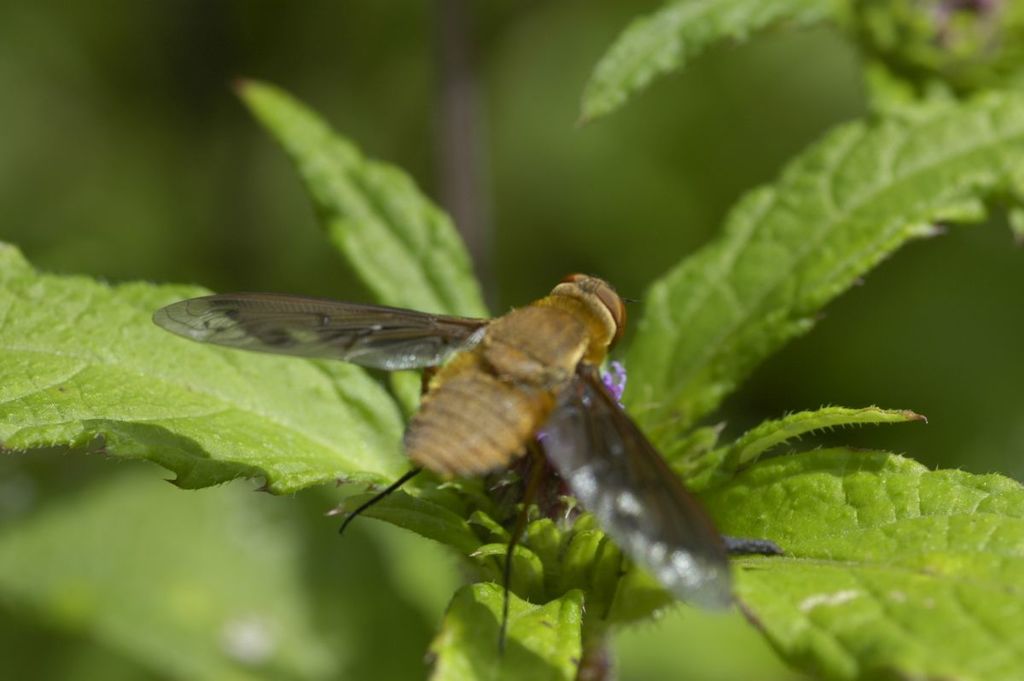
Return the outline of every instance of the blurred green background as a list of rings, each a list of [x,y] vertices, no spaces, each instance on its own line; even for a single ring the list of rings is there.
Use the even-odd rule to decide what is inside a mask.
[[[585,128],[575,126],[580,93],[592,66],[631,16],[658,4],[602,1],[260,3],[199,0],[154,3],[5,0],[0,8],[0,239],[17,244],[40,269],[120,280],[200,283],[213,289],[274,290],[357,299],[365,294],[324,241],[294,171],[233,96],[229,82],[240,76],[264,78],[293,92],[374,157],[402,166],[440,203],[447,202],[444,88],[454,78],[443,58],[461,5],[476,120],[460,130],[476,143],[469,225],[483,235],[477,268],[496,312],[540,296],[564,274],[581,270],[608,278],[627,296],[639,298],[650,281],[713,237],[729,207],[744,191],[773,179],[785,162],[832,126],[866,113],[857,56],[838,34],[827,30],[770,35],[738,48],[715,50],[608,119]],[[157,467],[49,452],[0,460],[0,657],[19,672],[10,678],[113,679],[214,678],[415,678],[425,676],[424,652],[458,577],[453,559],[429,542],[368,521],[339,543],[323,513],[333,499],[326,491],[279,499],[251,493],[249,482],[194,493],[174,490]],[[929,416],[929,424],[839,432],[824,440],[904,452],[930,465],[1024,477],[1024,366],[1016,349],[1024,333],[1018,295],[1024,288],[1024,258],[999,217],[991,225],[960,228],[902,251],[830,307],[819,326],[764,365],[721,414],[730,436],[767,417],[826,404],[910,408]],[[682,609],[620,636],[621,678],[760,679],[794,679],[739,617],[717,618]],[[125,629],[103,601],[84,604],[57,585],[40,598],[48,564],[81,560],[84,579],[112,599],[132,599],[140,628],[152,614],[180,608],[179,581],[186,574],[195,599],[231,595],[239,603],[241,639],[298,656],[292,664],[236,648],[230,623],[204,622],[201,607],[177,615],[197,626],[176,657],[166,658],[168,640]],[[290,634],[245,623],[246,602],[293,626]],[[226,531],[246,544],[233,551],[196,531],[230,521]],[[247,573],[270,566],[279,589]]]

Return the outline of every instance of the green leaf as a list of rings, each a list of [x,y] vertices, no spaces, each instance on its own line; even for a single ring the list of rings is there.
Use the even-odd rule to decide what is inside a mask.
[[[854,425],[896,423],[926,420],[921,415],[908,410],[888,410],[872,406],[859,409],[840,407],[825,407],[817,410],[797,412],[779,419],[766,421],[741,436],[725,450],[724,462],[729,470],[733,471],[756,460],[760,455],[779,445],[805,434],[826,429]]]
[[[780,445],[804,435],[818,431],[853,425],[873,425],[927,420],[923,416],[908,410],[889,410],[873,407],[856,409],[841,407],[825,407],[817,410],[797,412],[778,419],[765,421],[744,434],[728,446],[711,451],[699,458],[685,462],[679,466],[691,489],[703,489],[708,483],[700,478],[711,477],[720,480],[728,480],[742,467],[754,462],[764,453]]]
[[[511,582],[510,587],[513,592],[531,601],[542,599],[545,593],[544,575],[545,576],[544,566],[538,556],[525,546],[519,544],[514,547],[512,559]],[[470,556],[485,568],[495,564],[500,568],[504,565],[508,549],[507,543],[499,543],[483,545]],[[502,574],[498,572],[495,576]]]
[[[237,90],[254,115],[280,143],[297,168],[329,238],[382,304],[427,311],[481,317],[488,316],[468,255],[448,216],[422,195],[409,176],[397,167],[366,159],[352,143],[331,130],[321,118],[279,88],[256,81],[241,81]]]
[[[379,385],[356,366],[240,352],[193,343],[164,332],[150,322],[153,310],[174,301],[204,293],[196,288],[134,284],[109,286],[84,278],[36,274],[14,247],[0,245],[0,442],[4,448],[17,450],[58,445],[95,449],[121,456],[150,459],[176,472],[176,484],[194,489],[243,476],[262,476],[270,490],[284,493],[345,477],[392,480],[408,466],[401,447],[402,420],[393,401]]]
[[[688,61],[713,45],[724,42],[737,42],[745,40],[752,34],[781,24],[797,27],[811,26],[827,19],[836,13],[834,0],[675,0],[649,15],[634,20],[599,61],[585,89],[581,107],[581,119],[586,122],[610,113],[625,103],[628,98],[648,85],[654,78],[684,67]]]
[[[510,539],[510,532],[502,525],[488,514],[478,509],[473,511],[470,515],[468,521],[469,525],[475,528],[480,536],[486,541],[490,542],[507,543]]]
[[[453,547],[464,555],[470,555],[480,547],[481,542],[463,516],[447,507],[427,498],[410,495],[398,489],[363,511],[360,517],[377,519],[417,533],[422,536]],[[376,494],[355,495],[346,500],[343,511],[356,508],[361,504],[376,496]]]
[[[914,461],[886,453],[823,450],[758,462],[725,487],[707,494],[704,501],[727,535],[772,538],[787,552],[780,558],[749,558],[737,561],[736,593],[747,615],[791,663],[827,679],[874,679],[886,674],[901,678],[1018,679],[1024,666],[1024,504],[1024,490],[1018,482],[996,475],[977,476],[959,471],[930,471]]]
[[[704,468],[703,462],[710,460],[715,464],[720,463],[716,453],[716,448],[721,434],[725,427],[725,422],[712,425],[695,428],[675,442],[672,450],[664,453],[665,460],[676,473],[687,480],[690,485],[690,479]]]
[[[910,238],[934,235],[934,222],[965,215],[965,205],[977,208],[979,200],[1019,193],[1024,175],[1024,95],[1004,92],[961,105],[945,107],[922,119],[846,125],[832,132],[793,162],[775,185],[753,191],[728,215],[723,235],[652,285],[629,358],[630,388],[624,396],[633,414],[662,445],[671,443],[674,436],[716,407],[759,362],[792,338],[811,329],[821,308]]]
[[[581,591],[572,591],[544,605],[532,605],[511,594],[508,628],[504,654],[499,654],[498,639],[504,592],[499,585],[486,583],[465,586],[456,593],[442,623],[441,630],[431,647],[436,663],[431,679],[435,681],[466,681],[474,679],[498,680],[502,679],[561,680],[570,681],[575,680],[582,649],[583,597]]]
[[[413,651],[405,660],[384,651],[425,644],[429,624],[388,590],[370,593],[360,585],[386,568],[373,554],[373,545],[357,535],[339,541],[307,523],[318,503],[287,503],[239,485],[187,493],[173,488],[146,471],[122,465],[114,476],[106,466],[101,480],[85,488],[48,496],[15,521],[0,525],[0,599],[5,615],[32,621],[71,640],[85,639],[91,647],[109,650],[149,671],[148,677],[225,681],[265,679],[319,680],[370,677],[375,670],[383,678],[406,678],[420,668],[420,656]],[[382,629],[396,632],[386,645],[380,641]],[[35,478],[26,475],[21,484],[34,485]],[[86,678],[63,673],[51,678]],[[67,475],[67,461],[59,461],[59,468]]]
[[[523,541],[540,559],[545,570],[545,581],[552,584],[557,578],[557,574],[560,570],[560,561],[563,539],[563,534],[554,521],[549,518],[541,518],[527,524]]]

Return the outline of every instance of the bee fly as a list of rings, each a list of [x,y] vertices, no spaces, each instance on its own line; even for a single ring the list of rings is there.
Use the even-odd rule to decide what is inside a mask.
[[[629,557],[650,571],[669,590],[682,600],[709,608],[727,607],[732,601],[727,553],[780,553],[778,547],[767,541],[725,539],[718,533],[701,507],[602,383],[598,369],[613,344],[621,337],[626,319],[624,302],[610,285],[599,278],[578,274],[567,276],[546,297],[492,320],[439,315],[395,308],[288,295],[253,293],[219,294],[177,302],[154,313],[155,324],[192,340],[250,350],[307,357],[338,359],[385,371],[433,368],[420,407],[410,421],[403,442],[416,467],[388,489],[389,493],[425,467],[444,478],[480,475],[506,467],[529,448],[540,449],[574,495]],[[509,555],[522,530],[522,518],[509,546]],[[505,582],[508,587],[510,560],[506,557]]]

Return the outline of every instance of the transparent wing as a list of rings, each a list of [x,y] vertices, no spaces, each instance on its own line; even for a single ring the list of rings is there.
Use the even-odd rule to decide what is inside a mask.
[[[689,493],[632,420],[610,396],[593,367],[583,366],[569,387],[560,396],[555,411],[543,428],[542,444],[550,461],[585,508],[594,514],[606,533],[636,562],[650,571],[662,584],[682,600],[709,608],[724,608],[731,603],[731,582],[727,557],[722,538],[696,500]]]
[[[152,320],[164,329],[193,340],[249,350],[317,358],[338,359],[373,368],[399,370],[437,365],[453,352],[474,343],[480,336],[473,336],[487,324],[487,320],[435,315],[397,308],[349,303],[309,297],[259,293],[215,294],[181,301],[159,309]]]

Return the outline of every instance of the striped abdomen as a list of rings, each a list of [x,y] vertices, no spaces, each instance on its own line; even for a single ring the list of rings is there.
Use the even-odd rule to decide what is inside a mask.
[[[553,395],[544,391],[514,386],[487,372],[471,371],[452,377],[425,395],[420,409],[413,418],[405,435],[406,450],[414,462],[444,476],[469,476],[484,473],[506,465],[523,450],[526,443],[548,417],[554,405]]]

